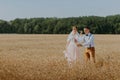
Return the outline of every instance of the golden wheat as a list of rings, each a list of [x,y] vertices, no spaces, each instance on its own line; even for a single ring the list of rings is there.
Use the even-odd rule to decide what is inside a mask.
[[[64,57],[63,50],[65,49],[66,39],[67,35],[26,35],[10,34],[12,35],[6,34],[2,34],[4,35],[0,35],[0,80],[120,80],[120,48],[120,43],[119,45],[120,39],[120,35],[95,35],[96,53],[96,58],[97,62],[94,64],[90,63],[82,65],[78,63],[71,68],[69,68],[67,62]],[[81,54],[83,54],[84,48],[80,48],[81,50]]]

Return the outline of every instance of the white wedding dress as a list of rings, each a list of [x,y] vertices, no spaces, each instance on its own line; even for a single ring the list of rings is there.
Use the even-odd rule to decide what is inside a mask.
[[[80,48],[76,45],[75,40],[76,38],[77,42],[80,36],[78,32],[75,34],[72,33],[74,32],[71,32],[68,37],[67,39],[67,43],[68,43],[66,46],[66,50],[64,51],[65,57],[66,58],[67,58],[68,63],[74,62],[79,58],[80,54]]]

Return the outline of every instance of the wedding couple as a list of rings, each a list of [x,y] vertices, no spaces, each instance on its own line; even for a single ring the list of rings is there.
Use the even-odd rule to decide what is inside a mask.
[[[95,64],[95,51],[94,42],[94,38],[93,34],[90,33],[90,28],[88,27],[84,27],[84,31],[85,35],[80,35],[78,32],[77,26],[73,26],[72,29],[72,31],[69,35],[67,39],[66,50],[64,51],[65,57],[66,57],[69,64],[75,63],[77,59],[78,60],[80,58],[80,54],[84,55],[80,52],[80,48],[79,50],[80,47],[85,47],[85,53],[84,51],[85,57],[85,61],[87,62],[91,60],[92,58],[92,60]]]

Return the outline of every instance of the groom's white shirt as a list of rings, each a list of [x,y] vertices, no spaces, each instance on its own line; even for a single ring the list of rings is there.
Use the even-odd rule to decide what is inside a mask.
[[[81,37],[80,36],[78,41],[81,42],[79,43],[83,42],[82,45],[87,48],[96,46],[94,44],[94,36],[90,33],[89,32],[88,36],[84,35]]]

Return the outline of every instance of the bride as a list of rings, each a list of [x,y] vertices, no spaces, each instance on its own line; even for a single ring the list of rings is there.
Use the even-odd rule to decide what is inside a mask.
[[[72,30],[67,39],[66,50],[64,51],[65,57],[67,60],[69,65],[73,64],[71,63],[76,63],[76,60],[78,60],[80,53],[79,47],[76,45],[75,40],[77,40],[77,42],[80,37],[79,32],[78,34],[77,26],[73,26],[72,29]]]

